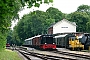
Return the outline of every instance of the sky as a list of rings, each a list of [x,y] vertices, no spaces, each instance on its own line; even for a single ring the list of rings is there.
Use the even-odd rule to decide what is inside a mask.
[[[90,0],[53,0],[53,3],[52,4],[47,5],[49,4],[41,4],[39,8],[35,7],[29,8],[24,7],[26,8],[20,12],[19,11],[19,16],[20,18],[23,17],[24,14],[28,14],[30,12],[37,10],[46,11],[49,7],[54,7],[58,9],[63,13],[67,13],[68,14],[73,12],[77,10],[78,6],[85,4],[83,5],[89,5],[90,7]],[[16,25],[18,21],[12,21],[12,27],[10,28],[12,28]],[[53,4],[53,6],[51,5]]]

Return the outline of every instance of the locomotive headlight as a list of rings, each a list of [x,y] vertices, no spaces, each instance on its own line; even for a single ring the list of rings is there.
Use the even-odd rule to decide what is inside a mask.
[[[55,44],[54,42],[53,44]]]
[[[46,42],[45,44],[47,44]]]

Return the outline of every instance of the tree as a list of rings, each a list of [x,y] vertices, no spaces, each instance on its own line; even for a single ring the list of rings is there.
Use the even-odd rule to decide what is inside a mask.
[[[45,11],[48,13],[48,19],[51,19],[49,18],[54,19],[55,19],[55,22],[57,22],[61,20],[65,17],[63,13],[56,8],[51,7]]]
[[[86,5],[80,5],[77,9],[77,11],[75,11],[80,13],[78,14],[82,16],[78,18],[81,19],[79,20],[83,22],[81,25],[80,22],[78,22],[79,24],[78,23],[79,26],[77,27],[81,29],[78,30],[82,29],[84,32],[89,32],[89,27],[90,23],[89,25],[90,20],[89,16],[90,18],[90,6]],[[80,28],[80,27],[81,27],[82,28]],[[84,29],[85,30],[83,30],[83,29]]]
[[[89,20],[86,24],[86,28],[88,33],[90,33],[90,22]]]
[[[4,34],[3,35],[0,31],[0,50],[3,50],[5,48],[6,44],[6,36],[8,35]]]
[[[15,34],[16,32],[19,38],[19,40],[24,41],[26,39],[39,34],[46,34],[47,32],[47,28],[53,23],[54,23],[55,20],[53,19],[48,19],[47,14],[47,13],[42,11],[36,10],[38,11],[34,11],[28,14],[23,16],[22,18],[18,23],[14,30],[15,32],[16,30]],[[14,33],[13,32],[13,34],[14,34]],[[21,40],[21,38],[22,38],[22,39]]]
[[[10,27],[11,26],[11,21],[15,18],[15,19],[18,18],[18,13],[20,9],[22,8],[22,5],[25,6],[25,4],[28,5],[29,7],[32,7],[32,6],[39,7],[40,4],[42,4],[42,0],[6,0],[6,1],[5,0],[0,0],[0,32],[3,32],[6,31],[8,29],[8,27]],[[53,2],[53,0],[44,0],[44,3],[49,3],[49,2]],[[23,4],[21,5],[21,4]],[[40,3],[39,3],[40,2]]]
[[[8,34],[6,40],[7,38],[7,44],[8,42],[11,46],[12,34],[12,30],[9,30]]]
[[[87,32],[86,27],[86,23],[90,20],[89,15],[85,12],[73,12],[75,13],[71,13],[71,17],[70,20],[74,22],[76,22],[77,26],[77,32]]]
[[[44,3],[48,3],[46,4],[51,3],[54,1],[52,0],[21,0],[21,2],[23,6],[28,5],[29,8],[33,7],[31,6],[39,7],[40,5],[40,4]]]
[[[20,5],[19,1],[15,0],[17,1],[12,0],[8,0],[4,1],[5,0],[0,0],[0,32],[2,32],[2,33],[6,31],[8,28],[9,27],[11,26],[11,22],[14,18],[18,18],[18,14],[17,14],[20,9],[21,5]]]
[[[6,40],[7,32],[8,32],[9,28],[11,26],[11,21],[19,18],[18,12],[20,11],[20,9],[22,9],[22,5],[24,8],[25,4],[29,6],[29,8],[32,7],[34,5],[35,7],[39,7],[40,4],[42,4],[42,2],[43,0],[0,0],[0,34],[1,36],[0,36],[0,42],[2,42],[3,41],[4,42]],[[53,0],[44,0],[44,3],[49,3],[49,2],[53,2]],[[3,47],[4,48],[5,47],[5,43],[4,44],[0,45],[0,47]],[[39,3],[39,2],[41,2]],[[5,36],[4,35],[5,35]],[[4,46],[4,47],[3,46]],[[1,48],[0,49],[1,49]]]
[[[90,14],[90,6],[86,5],[80,5],[77,9],[78,12],[87,12],[88,13],[89,12]]]
[[[11,22],[14,18],[17,19],[18,18],[18,14],[17,14],[21,7],[22,6],[19,0],[0,0],[0,42],[3,42],[1,43],[0,44],[0,48],[1,46],[0,50],[1,49],[5,48],[6,42],[7,33],[9,29],[10,25],[11,27]]]

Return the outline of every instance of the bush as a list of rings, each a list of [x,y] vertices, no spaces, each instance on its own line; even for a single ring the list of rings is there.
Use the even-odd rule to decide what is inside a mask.
[[[1,33],[0,34],[0,50],[5,49],[6,45],[6,35]]]

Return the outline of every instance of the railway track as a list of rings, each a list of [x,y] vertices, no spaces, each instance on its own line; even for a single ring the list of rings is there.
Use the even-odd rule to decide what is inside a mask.
[[[73,53],[60,51],[48,51],[51,52],[59,54],[71,56],[80,58],[89,59],[90,59],[90,55],[86,55]]]
[[[30,52],[24,49],[17,49],[17,51],[18,51],[22,54],[29,60],[31,60],[29,56],[33,56],[39,58],[43,60],[63,60],[61,59],[66,60],[76,60],[78,59],[65,57],[63,56],[64,57],[50,55],[38,53],[32,52]]]
[[[61,59],[65,60],[63,59],[67,60],[65,59],[70,60],[81,60],[78,58],[82,58],[84,60],[89,60],[90,59],[90,55],[86,55],[73,53],[61,51],[48,51],[50,52],[58,54],[63,55],[63,57],[61,56],[56,56],[44,54],[38,53],[27,51],[27,49],[22,47],[17,48],[15,49],[20,52],[23,56],[27,58],[27,60],[31,60],[30,56],[33,56],[41,59],[42,60],[49,60],[47,59],[52,60],[63,60]],[[76,58],[70,58],[72,57],[67,58],[69,57],[64,57],[64,55],[75,57]],[[10,49],[10,48],[9,47],[9,49]]]

